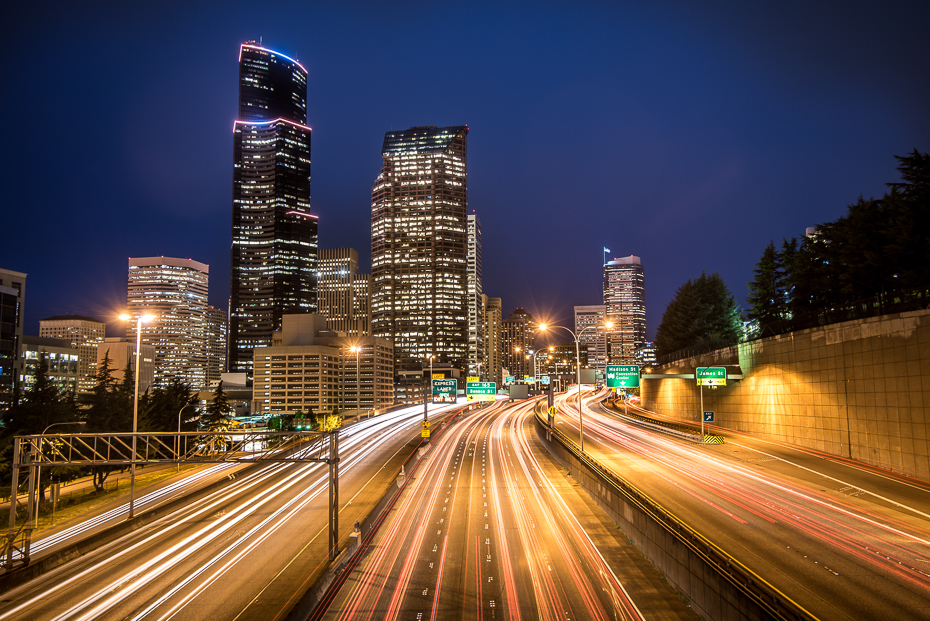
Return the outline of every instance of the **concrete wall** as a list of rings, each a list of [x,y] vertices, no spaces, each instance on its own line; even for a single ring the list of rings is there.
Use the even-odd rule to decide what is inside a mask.
[[[697,366],[739,365],[745,379],[717,389],[704,388],[704,409],[715,411],[717,425],[854,459],[930,481],[928,414],[930,407],[930,309],[853,321],[767,338],[667,365],[657,373],[692,373]],[[643,406],[656,412],[698,421],[701,409],[699,389],[693,380],[670,379],[643,381]]]

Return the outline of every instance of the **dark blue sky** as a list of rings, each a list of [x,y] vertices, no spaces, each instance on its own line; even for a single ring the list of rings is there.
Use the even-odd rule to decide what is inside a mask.
[[[769,240],[801,235],[805,227],[840,216],[859,195],[878,196],[896,176],[894,154],[930,150],[930,2],[781,2],[764,9],[742,1],[656,2],[475,3],[409,2],[157,2],[24,3],[5,11],[7,49],[2,63],[3,197],[0,267],[28,273],[26,332],[36,334],[42,317],[63,313],[91,314],[110,321],[125,302],[127,256],[187,256],[211,265],[210,302],[225,308],[229,290],[232,127],[237,108],[237,46],[251,37],[302,62],[309,71],[308,122],[313,129],[312,205],[320,220],[320,245],[356,247],[367,270],[370,259],[370,188],[378,172],[383,132],[415,125],[469,125],[469,203],[482,220],[484,235],[484,291],[503,298],[505,316],[518,306],[569,325],[572,304],[600,304],[602,246],[614,256],[639,255],[645,265],[649,338],[678,286],[705,270],[719,273],[742,303],[755,263]]]

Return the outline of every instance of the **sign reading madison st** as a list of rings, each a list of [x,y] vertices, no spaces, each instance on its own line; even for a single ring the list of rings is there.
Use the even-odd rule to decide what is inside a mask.
[[[606,380],[608,388],[635,388],[639,387],[640,377],[640,369],[638,365],[608,365],[606,368]]]

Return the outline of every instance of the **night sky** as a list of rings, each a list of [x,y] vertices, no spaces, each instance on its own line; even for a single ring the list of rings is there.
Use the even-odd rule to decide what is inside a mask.
[[[37,335],[39,319],[61,313],[87,314],[111,322],[126,300],[127,257],[160,255],[192,258],[210,264],[210,303],[226,309],[229,290],[233,124],[237,111],[238,45],[251,38],[298,60],[308,69],[308,123],[312,128],[312,207],[319,216],[320,246],[357,248],[364,271],[370,271],[370,196],[385,131],[417,125],[469,125],[469,206],[483,222],[484,293],[503,299],[505,317],[517,307],[570,326],[572,305],[601,303],[602,247],[616,257],[636,254],[645,265],[649,338],[678,286],[703,271],[719,272],[742,304],[753,269],[769,239],[802,235],[806,226],[840,217],[858,196],[880,196],[897,176],[893,155],[930,148],[930,1],[821,2],[782,0],[760,9],[755,2],[705,1],[527,3],[359,2],[24,2],[3,10],[7,43],[2,65],[3,179],[0,267],[28,273],[25,333]]]

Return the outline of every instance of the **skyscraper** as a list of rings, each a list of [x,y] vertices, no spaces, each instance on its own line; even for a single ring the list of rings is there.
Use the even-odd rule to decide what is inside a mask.
[[[574,326],[575,334],[579,335],[579,342],[587,345],[588,357],[589,364],[596,369],[603,372],[607,363],[608,337],[604,326],[606,319],[606,305],[601,305],[574,306]]]
[[[208,282],[209,265],[189,259],[162,257],[129,258],[127,311],[132,320],[127,323],[126,338],[134,341],[138,316],[148,313],[155,316],[152,321],[142,324],[142,344],[154,347],[155,383],[163,386],[173,379],[178,379],[197,389],[206,387]]]
[[[635,352],[646,344],[646,329],[644,279],[644,270],[639,257],[631,256],[608,261],[604,266],[604,281],[603,290],[607,321],[613,322],[613,327],[608,329],[609,342],[608,347],[609,363],[614,364],[636,364]]]
[[[23,331],[24,302],[26,274],[0,268],[0,412],[12,406],[18,380],[24,369],[23,359],[20,354]]]
[[[467,375],[472,376],[479,376],[480,364],[483,364],[486,341],[484,322],[484,314],[482,304],[482,252],[481,229],[480,221],[475,214],[468,214],[467,219],[467,260],[468,312],[468,364]]]
[[[522,308],[517,308],[507,319],[502,322],[501,333],[501,352],[502,364],[519,382],[523,381],[525,375],[532,375],[533,363],[531,350],[534,354],[535,331],[538,325],[534,318]]]
[[[467,239],[467,126],[437,128],[431,126],[386,132],[382,149],[383,164],[372,190],[372,332],[374,336],[389,339],[394,343],[395,371],[399,383],[408,383],[417,390],[422,381],[421,369],[429,353],[436,361],[464,371],[467,360],[468,336]],[[401,395],[410,395],[410,391],[395,391]]]
[[[318,313],[326,317],[328,329],[352,336],[370,336],[370,275],[358,273],[358,252],[350,248],[319,249],[318,266]]]
[[[206,308],[205,321],[205,344],[206,354],[205,387],[209,388],[219,382],[226,367],[227,321],[227,312],[223,309],[210,306]]]
[[[501,355],[502,349],[501,340],[502,318],[502,298],[491,298],[483,294],[482,299],[485,333],[485,341],[484,358],[481,376],[483,380],[495,382],[499,385],[503,383],[501,368]]]
[[[234,127],[232,249],[229,327],[229,371],[251,371],[254,347],[271,345],[273,332],[280,327],[283,314],[316,312],[317,217],[310,213],[310,157],[311,129],[306,126],[307,70],[298,62],[280,53],[264,48],[252,41],[241,45],[239,61],[239,112]]]
[[[96,385],[96,373],[97,345],[102,342],[106,336],[106,324],[94,318],[77,315],[59,315],[40,320],[39,337],[59,339],[69,342],[70,346],[79,350],[77,369],[77,393],[82,394],[91,393]]]

